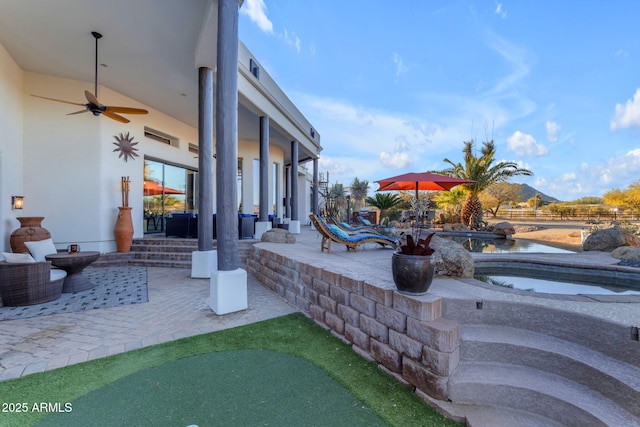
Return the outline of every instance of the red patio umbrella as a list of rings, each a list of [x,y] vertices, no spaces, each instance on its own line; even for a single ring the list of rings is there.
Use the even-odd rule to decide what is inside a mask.
[[[167,187],[163,187],[160,183],[153,181],[144,181],[143,188],[144,196],[152,196],[164,194],[186,194],[182,191]]]
[[[375,181],[379,184],[379,188],[375,191],[410,190],[415,190],[415,194],[416,200],[418,200],[419,190],[428,191],[447,191],[456,186],[462,184],[475,182],[476,181],[463,179],[427,172],[420,173],[408,173],[381,180]],[[416,221],[418,218],[418,212],[416,212]]]

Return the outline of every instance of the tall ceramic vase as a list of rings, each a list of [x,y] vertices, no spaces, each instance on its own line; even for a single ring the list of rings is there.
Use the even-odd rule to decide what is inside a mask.
[[[119,211],[114,230],[114,234],[116,242],[117,252],[129,252],[131,248],[134,231],[133,227],[130,207],[118,207]]]
[[[41,226],[41,223],[44,219],[44,217],[18,217],[17,219],[20,223],[21,227],[13,232],[10,237],[10,244],[12,252],[17,253],[29,253],[28,249],[24,244],[24,242],[45,240],[51,237],[50,232]]]

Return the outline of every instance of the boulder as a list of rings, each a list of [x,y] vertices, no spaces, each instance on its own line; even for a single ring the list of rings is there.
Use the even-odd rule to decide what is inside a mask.
[[[470,228],[466,224],[458,223],[453,226],[453,231],[460,232],[465,232],[470,231]]]
[[[624,246],[616,248],[612,251],[611,256],[614,258],[622,260],[640,261],[640,247],[632,246]]]
[[[453,230],[453,228],[450,223],[444,223],[443,227],[443,231],[448,232],[454,231]]]
[[[492,231],[495,234],[505,236],[509,236],[515,234],[515,229],[513,225],[511,223],[507,222],[501,222],[494,225]]]
[[[590,234],[583,242],[583,251],[603,251],[610,252],[619,247],[626,246],[640,246],[640,239],[631,232],[616,225],[617,226],[596,231]]]
[[[429,244],[435,251],[433,255],[436,261],[436,276],[446,276],[472,278],[474,274],[474,262],[471,253],[465,250],[463,246],[451,240],[434,236]]]
[[[273,228],[262,234],[261,240],[262,242],[281,243],[296,243],[296,238],[292,233],[287,230],[278,228]]]

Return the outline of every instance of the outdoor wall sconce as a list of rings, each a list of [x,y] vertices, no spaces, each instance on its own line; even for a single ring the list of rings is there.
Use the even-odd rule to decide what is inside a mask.
[[[14,210],[19,209],[23,209],[24,199],[24,197],[22,196],[12,196],[12,209]]]

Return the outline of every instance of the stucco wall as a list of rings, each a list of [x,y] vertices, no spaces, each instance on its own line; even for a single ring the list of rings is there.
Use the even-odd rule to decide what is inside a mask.
[[[49,230],[57,247],[61,249],[72,243],[80,243],[82,250],[115,251],[113,230],[121,200],[121,176],[129,176],[131,183],[129,199],[136,238],[143,237],[143,211],[142,207],[144,163],[145,157],[188,168],[198,169],[197,155],[188,151],[188,143],[198,144],[198,130],[106,87],[98,86],[98,99],[105,104],[149,109],[149,115],[127,115],[132,122],[125,124],[87,113],[66,116],[84,108],[34,97],[31,94],[84,104],[84,90],[94,91],[93,83],[66,79],[21,70],[0,45],[0,129],[4,130],[0,143],[0,234],[2,251],[9,251],[9,236],[19,225],[16,216],[44,216],[43,226]],[[259,146],[256,140],[239,140],[238,156],[244,158],[243,203],[244,212],[253,212],[253,160],[259,158]],[[269,210],[272,214],[273,163],[278,163],[280,187],[276,196],[278,216],[283,217],[282,200],[284,196],[284,150],[271,145],[269,156]],[[128,133],[134,137],[139,156],[126,162],[114,150],[115,135]],[[145,126],[180,138],[180,147],[174,147],[144,137]],[[25,210],[11,211],[10,195],[25,195]],[[300,196],[300,213],[306,215],[309,195],[304,190]],[[306,189],[310,183],[299,182],[299,189]]]
[[[9,251],[9,237],[11,233],[19,224],[15,218],[23,215],[21,210],[11,210],[11,195],[23,195],[23,186],[21,178],[23,174],[22,150],[23,128],[23,99],[22,95],[23,81],[22,71],[8,54],[2,45],[0,45],[0,129],[2,134],[0,138],[0,251]]]
[[[188,142],[197,143],[197,130],[107,88],[99,87],[99,100],[105,104],[147,108],[151,114],[127,117],[132,121],[126,125],[103,117],[96,118],[89,113],[67,116],[66,114],[83,108],[32,97],[28,94],[34,94],[82,103],[85,89],[92,90],[89,83],[70,80],[28,72],[24,74],[24,189],[26,200],[23,216],[45,216],[43,226],[51,232],[56,246],[63,249],[70,243],[79,243],[83,250],[115,251],[113,229],[121,201],[120,178],[127,175],[131,182],[129,202],[131,207],[136,237],[142,237],[142,209],[143,159],[145,155],[187,167],[197,168],[197,157],[188,151]],[[125,162],[114,149],[115,136],[128,131],[133,138],[140,157]],[[145,125],[180,138],[180,147],[173,147],[144,137]]]

